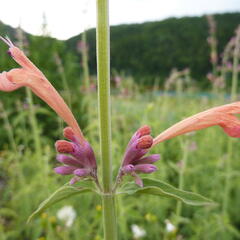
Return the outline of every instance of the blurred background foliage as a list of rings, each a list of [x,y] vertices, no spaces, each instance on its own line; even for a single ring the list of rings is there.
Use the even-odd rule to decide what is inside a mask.
[[[111,63],[113,151],[114,175],[116,175],[127,143],[132,134],[143,124],[150,124],[154,137],[168,127],[186,117],[214,106],[229,103],[233,77],[236,72],[238,81],[239,66],[232,64],[238,61],[240,53],[236,51],[240,45],[240,30],[235,31],[240,22],[240,12],[229,14],[216,14],[210,19],[205,16],[201,17],[173,18],[158,22],[117,26],[111,27]],[[67,240],[84,239],[103,240],[101,220],[102,209],[100,199],[88,194],[61,202],[41,215],[28,225],[25,224],[28,217],[48,195],[70,180],[68,176],[57,176],[52,169],[58,165],[55,159],[54,141],[62,138],[62,131],[64,124],[48,106],[24,88],[10,93],[0,92],[0,211],[0,240]],[[240,184],[239,139],[232,139],[232,150],[228,149],[229,139],[217,126],[203,131],[176,138],[158,145],[151,153],[161,153],[161,159],[157,164],[159,169],[153,177],[163,180],[183,189],[199,193],[214,200],[219,205],[206,207],[196,207],[186,206],[169,199],[145,196],[135,198],[126,196],[117,198],[119,222],[119,232],[121,240],[153,239],[230,240],[240,239]],[[83,36],[79,35],[66,41],[60,41],[49,36],[43,27],[43,36],[33,36],[0,23],[0,35],[8,35],[17,45],[22,47],[30,58],[44,73],[70,106],[88,140],[92,144],[99,162],[99,150],[95,47],[95,30],[91,29],[86,32],[87,42],[82,42]],[[0,69],[5,71],[18,66],[6,53],[7,47],[0,42]],[[77,216],[70,227],[58,217],[59,209],[67,205],[72,206]],[[134,224],[142,228],[146,233],[138,237],[131,228]],[[89,80],[89,89],[85,85],[86,76]],[[84,62],[89,64],[90,76]]]

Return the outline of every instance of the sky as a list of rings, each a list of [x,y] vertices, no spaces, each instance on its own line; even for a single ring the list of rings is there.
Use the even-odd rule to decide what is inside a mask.
[[[6,24],[16,27],[20,25],[26,31],[32,34],[42,34],[43,15],[46,15],[47,29],[51,36],[61,39],[67,39],[82,32],[85,29],[95,27],[96,19],[96,0],[13,0],[8,1],[1,1],[0,14],[0,20]],[[110,18],[110,24],[112,25],[132,23],[140,23],[150,21],[161,20],[170,17],[197,16],[205,14],[229,12],[240,12],[240,0],[155,0],[109,0]]]

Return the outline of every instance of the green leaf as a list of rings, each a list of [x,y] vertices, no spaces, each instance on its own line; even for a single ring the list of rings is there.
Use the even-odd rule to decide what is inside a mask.
[[[134,183],[127,184],[122,187],[118,193],[120,194],[125,193],[130,195],[135,194],[148,194],[166,197],[173,198],[174,198],[183,202],[187,204],[197,206],[215,204],[213,201],[204,197],[199,194],[194,193],[185,191],[178,189],[171,185],[162,181],[146,178],[141,179],[143,180],[144,187],[140,187]]]
[[[93,183],[88,181],[82,181],[80,185],[80,187],[75,187],[68,185],[68,184],[61,187],[57,190],[39,205],[39,206],[31,215],[28,219],[27,222],[28,223],[35,217],[42,213],[45,210],[51,206],[62,200],[78,194],[80,194],[88,192],[97,192]]]

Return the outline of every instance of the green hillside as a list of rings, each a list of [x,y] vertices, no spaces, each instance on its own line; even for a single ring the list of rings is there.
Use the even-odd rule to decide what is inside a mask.
[[[158,76],[166,77],[174,66],[180,69],[187,67],[191,69],[193,77],[200,79],[205,76],[207,72],[212,68],[209,62],[209,47],[206,40],[208,36],[208,24],[205,16],[202,17],[194,17],[172,18],[157,22],[149,22],[141,24],[120,25],[111,27],[111,67],[119,71],[123,70],[133,75],[138,78],[142,78],[153,79]],[[225,45],[233,35],[235,29],[240,22],[240,13],[214,14],[217,26],[218,51],[221,53]],[[92,70],[96,68],[96,62],[95,29],[88,30],[88,37],[90,48],[90,65]],[[72,38],[67,41],[68,46],[74,51],[76,43],[80,38],[80,35]]]
[[[163,81],[169,74],[172,68],[176,67],[180,70],[187,67],[191,69],[192,76],[199,81],[205,81],[206,74],[211,70],[211,66],[209,62],[209,47],[207,42],[208,32],[208,24],[205,16],[197,17],[171,18],[157,22],[150,22],[139,24],[120,25],[111,27],[111,68],[119,72],[123,71],[134,76],[135,80],[151,84],[157,76]],[[56,79],[55,65],[53,56],[53,52],[58,52],[61,57],[64,64],[72,67],[66,70],[71,73],[71,79],[68,81],[74,81],[73,76],[79,76],[80,72],[79,68],[80,56],[76,49],[77,43],[81,38],[81,34],[65,41],[60,41],[56,39],[48,37],[38,37],[27,34],[27,38],[30,43],[30,57],[44,70],[46,67],[47,75],[53,74],[52,79]],[[225,45],[234,34],[234,31],[240,22],[240,13],[215,14],[214,16],[217,26],[218,53],[221,54]],[[87,36],[89,48],[89,60],[90,70],[93,75],[96,71],[96,58],[95,29],[91,29],[87,31]],[[3,36],[7,34],[14,40],[16,35],[14,29],[0,22],[0,32]],[[2,68],[9,65],[9,58],[1,54]],[[0,48],[4,48],[1,43]]]

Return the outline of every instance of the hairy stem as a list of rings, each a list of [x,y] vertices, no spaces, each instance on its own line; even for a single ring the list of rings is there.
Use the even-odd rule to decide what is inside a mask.
[[[102,199],[103,205],[103,209],[104,227],[104,239],[107,240],[117,240],[117,226],[116,221],[115,198],[116,197],[112,194],[108,195],[103,195]]]
[[[103,192],[102,200],[103,204],[103,213],[104,235],[104,240],[116,240],[117,238],[116,211],[115,207],[114,194],[112,191],[112,169],[111,146],[111,125],[110,102],[110,50],[109,27],[109,9],[108,0],[97,0],[97,37],[96,35],[97,43],[97,57],[98,79],[98,96],[99,112],[100,134],[101,161]]]

